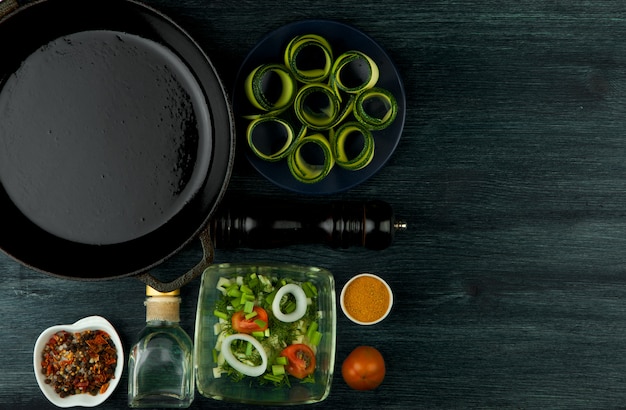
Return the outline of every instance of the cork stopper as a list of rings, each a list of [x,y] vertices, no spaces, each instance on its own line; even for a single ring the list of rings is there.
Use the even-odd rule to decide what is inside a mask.
[[[180,290],[173,290],[175,291],[165,293],[159,292],[148,286],[146,289],[146,293],[147,297],[145,302],[146,310],[146,321],[160,321],[179,322],[180,320],[179,310],[180,304]]]
[[[146,295],[149,296],[179,296],[180,294],[180,289],[176,289],[170,292],[165,293],[161,292],[160,292],[149,286],[146,286]]]

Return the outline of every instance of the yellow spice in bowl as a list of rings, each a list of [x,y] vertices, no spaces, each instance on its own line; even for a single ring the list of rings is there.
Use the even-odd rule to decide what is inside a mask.
[[[350,316],[359,321],[367,323],[377,321],[387,313],[390,302],[390,296],[389,291],[383,282],[377,278],[372,276],[359,276],[347,285],[343,297],[344,308]]]

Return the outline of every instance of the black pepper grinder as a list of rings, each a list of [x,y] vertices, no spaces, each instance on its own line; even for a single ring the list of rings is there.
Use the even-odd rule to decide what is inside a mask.
[[[213,234],[216,248],[235,248],[239,247],[261,249],[297,244],[324,243],[334,248],[347,248],[353,246],[362,246],[369,249],[380,250],[387,248],[392,242],[396,231],[406,229],[406,223],[395,219],[392,208],[388,203],[378,200],[363,202],[353,202],[341,201],[324,204],[300,204],[283,201],[240,200],[235,202],[231,200],[218,210],[213,221]]]

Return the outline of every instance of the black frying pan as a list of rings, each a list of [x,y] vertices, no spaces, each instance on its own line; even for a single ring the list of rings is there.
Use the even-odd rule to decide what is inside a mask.
[[[210,60],[187,34],[166,16],[140,3],[128,0],[43,0],[20,7],[0,20],[0,149],[0,249],[28,267],[63,278],[97,280],[135,275],[163,292],[184,285],[211,263],[212,251],[207,225],[226,189],[233,164],[235,138],[232,115],[223,86]],[[195,268],[171,283],[162,283],[146,272],[175,254],[195,238],[201,238],[206,255]]]

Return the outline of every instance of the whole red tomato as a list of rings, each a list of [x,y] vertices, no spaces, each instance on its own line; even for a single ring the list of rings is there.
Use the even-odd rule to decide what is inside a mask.
[[[386,372],[384,359],[381,353],[373,347],[367,346],[359,346],[352,351],[343,362],[342,369],[342,375],[346,383],[352,388],[358,390],[371,390],[377,388],[383,381]]]

